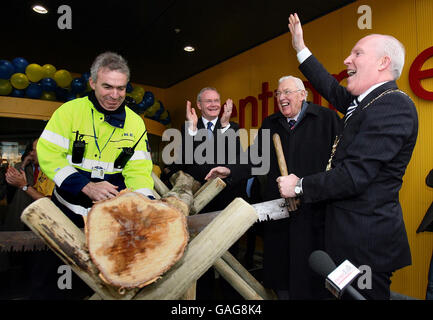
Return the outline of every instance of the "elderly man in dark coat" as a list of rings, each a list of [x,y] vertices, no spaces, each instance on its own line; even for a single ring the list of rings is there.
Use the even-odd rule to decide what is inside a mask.
[[[306,101],[307,92],[301,79],[290,76],[280,78],[276,97],[280,111],[264,119],[255,141],[249,149],[249,155],[257,154],[261,157],[262,146],[270,144],[270,153],[268,159],[270,165],[263,197],[265,201],[280,198],[278,187],[276,180],[280,173],[276,155],[272,140],[273,133],[278,133],[281,139],[284,154],[289,172],[297,172],[300,176],[325,171],[330,155],[333,142],[340,129],[340,120],[336,112],[329,109]],[[264,229],[264,283],[267,288],[271,288],[275,290],[280,299],[323,299],[327,294],[324,288],[323,279],[317,278],[308,266],[308,257],[314,250],[323,249],[324,205],[319,203],[314,205],[303,204],[288,218],[280,220],[265,222]],[[235,178],[241,178],[250,173],[253,160],[248,166],[241,165],[215,168],[210,171],[206,178],[231,176]],[[253,147],[259,149],[252,152]]]

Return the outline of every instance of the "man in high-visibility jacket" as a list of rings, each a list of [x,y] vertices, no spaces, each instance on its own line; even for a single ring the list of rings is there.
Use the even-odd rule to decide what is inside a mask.
[[[130,72],[126,61],[119,55],[107,51],[96,58],[91,68],[90,86],[93,90],[87,97],[79,98],[65,103],[56,110],[47,124],[38,142],[37,149],[40,166],[47,176],[54,181],[56,185],[52,198],[53,202],[78,226],[84,225],[81,216],[86,216],[94,201],[109,199],[117,195],[121,189],[129,188],[152,198],[153,181],[151,177],[152,163],[144,122],[139,116],[126,106],[125,99]]]

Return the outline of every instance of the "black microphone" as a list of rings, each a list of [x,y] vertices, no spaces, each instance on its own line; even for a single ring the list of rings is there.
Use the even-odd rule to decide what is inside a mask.
[[[326,279],[330,273],[336,269],[337,267],[329,255],[325,252],[321,250],[317,250],[312,253],[309,258],[309,264],[311,269]],[[353,298],[356,300],[366,300],[361,294],[350,285],[348,285],[344,290]]]

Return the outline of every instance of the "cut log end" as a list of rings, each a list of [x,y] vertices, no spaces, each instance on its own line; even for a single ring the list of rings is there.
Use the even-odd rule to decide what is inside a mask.
[[[169,204],[156,200],[150,200],[136,192],[123,193],[112,199],[95,204],[88,215],[86,226],[87,241],[91,258],[100,271],[104,280],[110,284],[122,288],[131,288],[142,287],[155,281],[181,258],[189,239],[185,215]]]

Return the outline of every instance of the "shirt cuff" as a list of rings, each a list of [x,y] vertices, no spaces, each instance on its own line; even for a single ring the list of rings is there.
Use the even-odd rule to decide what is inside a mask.
[[[301,51],[297,53],[297,58],[300,64],[302,64],[306,59],[312,55],[311,51],[306,47],[305,48],[301,50]]]
[[[220,129],[221,131],[221,133],[223,133],[229,129],[230,127],[230,123],[225,127]]]
[[[188,127],[188,132],[190,136],[195,136],[197,134],[198,130],[197,129],[194,131],[189,128]]]

